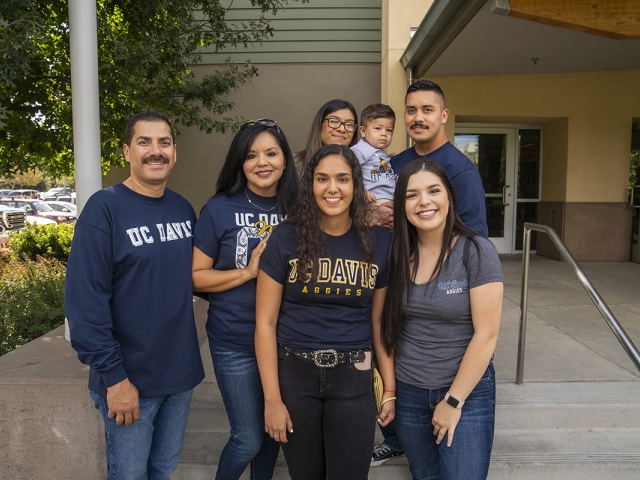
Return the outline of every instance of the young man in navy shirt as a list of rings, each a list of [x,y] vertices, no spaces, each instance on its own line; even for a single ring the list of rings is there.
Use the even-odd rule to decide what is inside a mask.
[[[134,116],[128,123],[123,153],[130,166],[130,177],[123,182],[95,193],[88,201],[77,222],[68,264],[65,289],[65,306],[70,328],[71,343],[81,362],[90,366],[89,379],[90,394],[105,423],[108,480],[119,478],[167,480],[178,465],[193,388],[204,378],[194,318],[191,275],[192,233],[196,217],[192,207],[184,198],[166,188],[167,179],[176,162],[176,149],[173,129],[167,118],[156,112],[144,112]]]
[[[450,178],[455,189],[458,202],[458,214],[467,227],[485,237],[488,236],[484,190],[479,172],[473,163],[447,140],[444,126],[448,119],[449,111],[445,107],[445,96],[439,85],[429,80],[420,80],[409,86],[405,99],[404,119],[407,132],[416,145],[391,158],[391,164],[397,175],[410,162],[417,159],[431,159],[440,165]],[[402,448],[396,436],[393,422],[381,429],[385,439],[383,443],[375,447],[372,455],[371,466],[377,466],[392,458],[403,454]],[[391,229],[393,225],[393,202],[388,202],[379,206],[372,214],[375,224]]]
[[[458,201],[458,213],[467,227],[486,237],[488,233],[484,195],[484,190],[479,172],[473,163],[447,140],[444,126],[448,119],[449,112],[445,107],[445,96],[439,85],[428,80],[420,80],[409,86],[405,99],[404,121],[408,134],[416,145],[391,158],[392,167],[397,174],[410,162],[417,159],[431,159],[440,165],[450,178],[455,189]],[[377,224],[389,228],[393,225],[392,203],[390,202],[374,213]]]

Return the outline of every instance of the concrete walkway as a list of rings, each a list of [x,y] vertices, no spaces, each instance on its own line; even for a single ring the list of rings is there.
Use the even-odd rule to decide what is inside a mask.
[[[530,266],[527,337],[525,355],[524,382],[583,381],[640,381],[640,374],[628,357],[573,272],[568,264],[532,255]],[[640,347],[640,264],[630,263],[581,263],[581,267],[634,343]],[[501,256],[505,280],[505,292],[500,336],[495,355],[496,374],[498,382],[515,382],[520,314],[522,259],[520,255]]]

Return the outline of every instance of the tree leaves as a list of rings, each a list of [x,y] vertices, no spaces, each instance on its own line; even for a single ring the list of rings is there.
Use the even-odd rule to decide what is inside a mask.
[[[124,164],[120,153],[126,121],[137,112],[150,109],[161,111],[173,119],[178,134],[181,128],[195,126],[206,132],[224,132],[238,123],[238,119],[223,116],[234,108],[227,95],[258,74],[253,65],[222,65],[209,75],[195,75],[193,67],[200,62],[199,50],[206,47],[220,51],[227,45],[245,45],[265,40],[271,36],[272,30],[264,16],[253,22],[234,24],[224,19],[234,0],[226,0],[224,5],[218,0],[97,0],[100,110],[103,171]],[[66,0],[3,0],[0,6],[0,175],[6,176],[38,167],[56,177],[73,174],[72,126],[68,8]],[[286,0],[251,0],[251,4],[262,12],[274,14],[286,4]]]

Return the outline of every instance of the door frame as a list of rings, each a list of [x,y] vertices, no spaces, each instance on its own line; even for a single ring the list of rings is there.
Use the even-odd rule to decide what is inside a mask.
[[[509,254],[521,254],[522,250],[515,250],[516,241],[517,213],[517,203],[541,203],[542,192],[544,137],[543,124],[516,124],[494,123],[455,123],[455,135],[459,134],[486,133],[502,133],[511,132],[507,137],[507,161],[505,183],[511,187],[506,190],[512,194],[506,198],[509,205],[509,217],[507,220],[507,208],[505,208],[505,237],[489,238],[496,247],[498,253]],[[540,157],[538,183],[538,199],[534,200],[528,199],[518,200],[517,196],[518,164],[518,145],[517,138],[520,130],[540,130]],[[509,143],[509,135],[512,135],[513,141]],[[507,226],[510,226],[510,233],[507,235]],[[534,249],[530,253],[537,253]],[[511,157],[511,165],[508,164]]]
[[[634,244],[633,237],[634,233],[640,235],[640,231],[636,232],[632,232],[631,249],[631,253],[630,257],[632,262],[636,263],[640,263],[640,239]],[[635,215],[640,215],[640,202],[635,202],[635,195],[636,191],[640,191],[640,185],[631,186],[630,201],[631,208],[635,209]],[[640,225],[638,226],[639,230],[640,230]]]

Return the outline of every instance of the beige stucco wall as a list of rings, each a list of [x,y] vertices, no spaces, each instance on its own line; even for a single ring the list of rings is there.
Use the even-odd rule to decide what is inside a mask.
[[[275,119],[286,135],[293,150],[299,150],[304,147],[313,117],[321,105],[334,98],[343,98],[353,103],[359,115],[364,107],[380,101],[380,64],[266,64],[259,66],[259,75],[249,84],[243,86],[230,97],[235,103],[235,109],[227,116],[237,116],[251,119],[264,117]],[[189,128],[177,139],[178,163],[169,180],[168,186],[185,196],[197,211],[214,192],[216,180],[234,134],[206,134],[194,128]],[[103,185],[108,186],[123,180],[128,176],[128,169],[113,169],[104,179]],[[200,67],[199,74],[216,67]]]
[[[541,198],[546,201],[552,202],[557,201],[562,202],[566,198],[567,184],[568,138],[568,118],[561,118],[544,124],[543,131],[543,148],[542,155],[544,163],[544,167],[542,170],[542,182]]]
[[[467,77],[436,77],[430,78],[441,85],[446,95],[450,115],[446,130],[449,139],[454,139],[455,123],[539,124],[543,126],[542,194],[537,221],[554,227],[577,261],[629,261],[631,216],[627,201],[632,120],[640,114],[640,70],[621,71],[561,74]],[[557,259],[556,249],[544,238],[539,238],[538,253]]]
[[[545,136],[544,141],[554,141],[551,152],[563,148],[559,144],[563,135],[566,139],[567,159],[560,155],[550,155],[543,159],[543,200],[573,202],[625,202],[627,197],[632,118],[640,115],[640,70],[627,71],[537,75],[430,78],[442,86],[447,98],[447,105],[450,111],[450,121],[447,127],[447,135],[452,140],[455,128],[455,119],[460,116],[511,117],[526,116],[530,120],[539,117],[542,124],[548,123],[550,117],[560,119],[566,118],[566,127],[553,121],[549,125],[550,140]],[[566,134],[560,131],[566,128]]]
[[[407,145],[407,138],[403,120],[404,98],[407,87],[407,75],[401,63],[400,59],[410,40],[410,29],[418,27],[434,0],[417,1],[413,0],[382,0],[382,32],[381,101],[391,106],[396,114],[397,122],[393,140],[388,148],[388,152],[399,152],[405,149]]]

